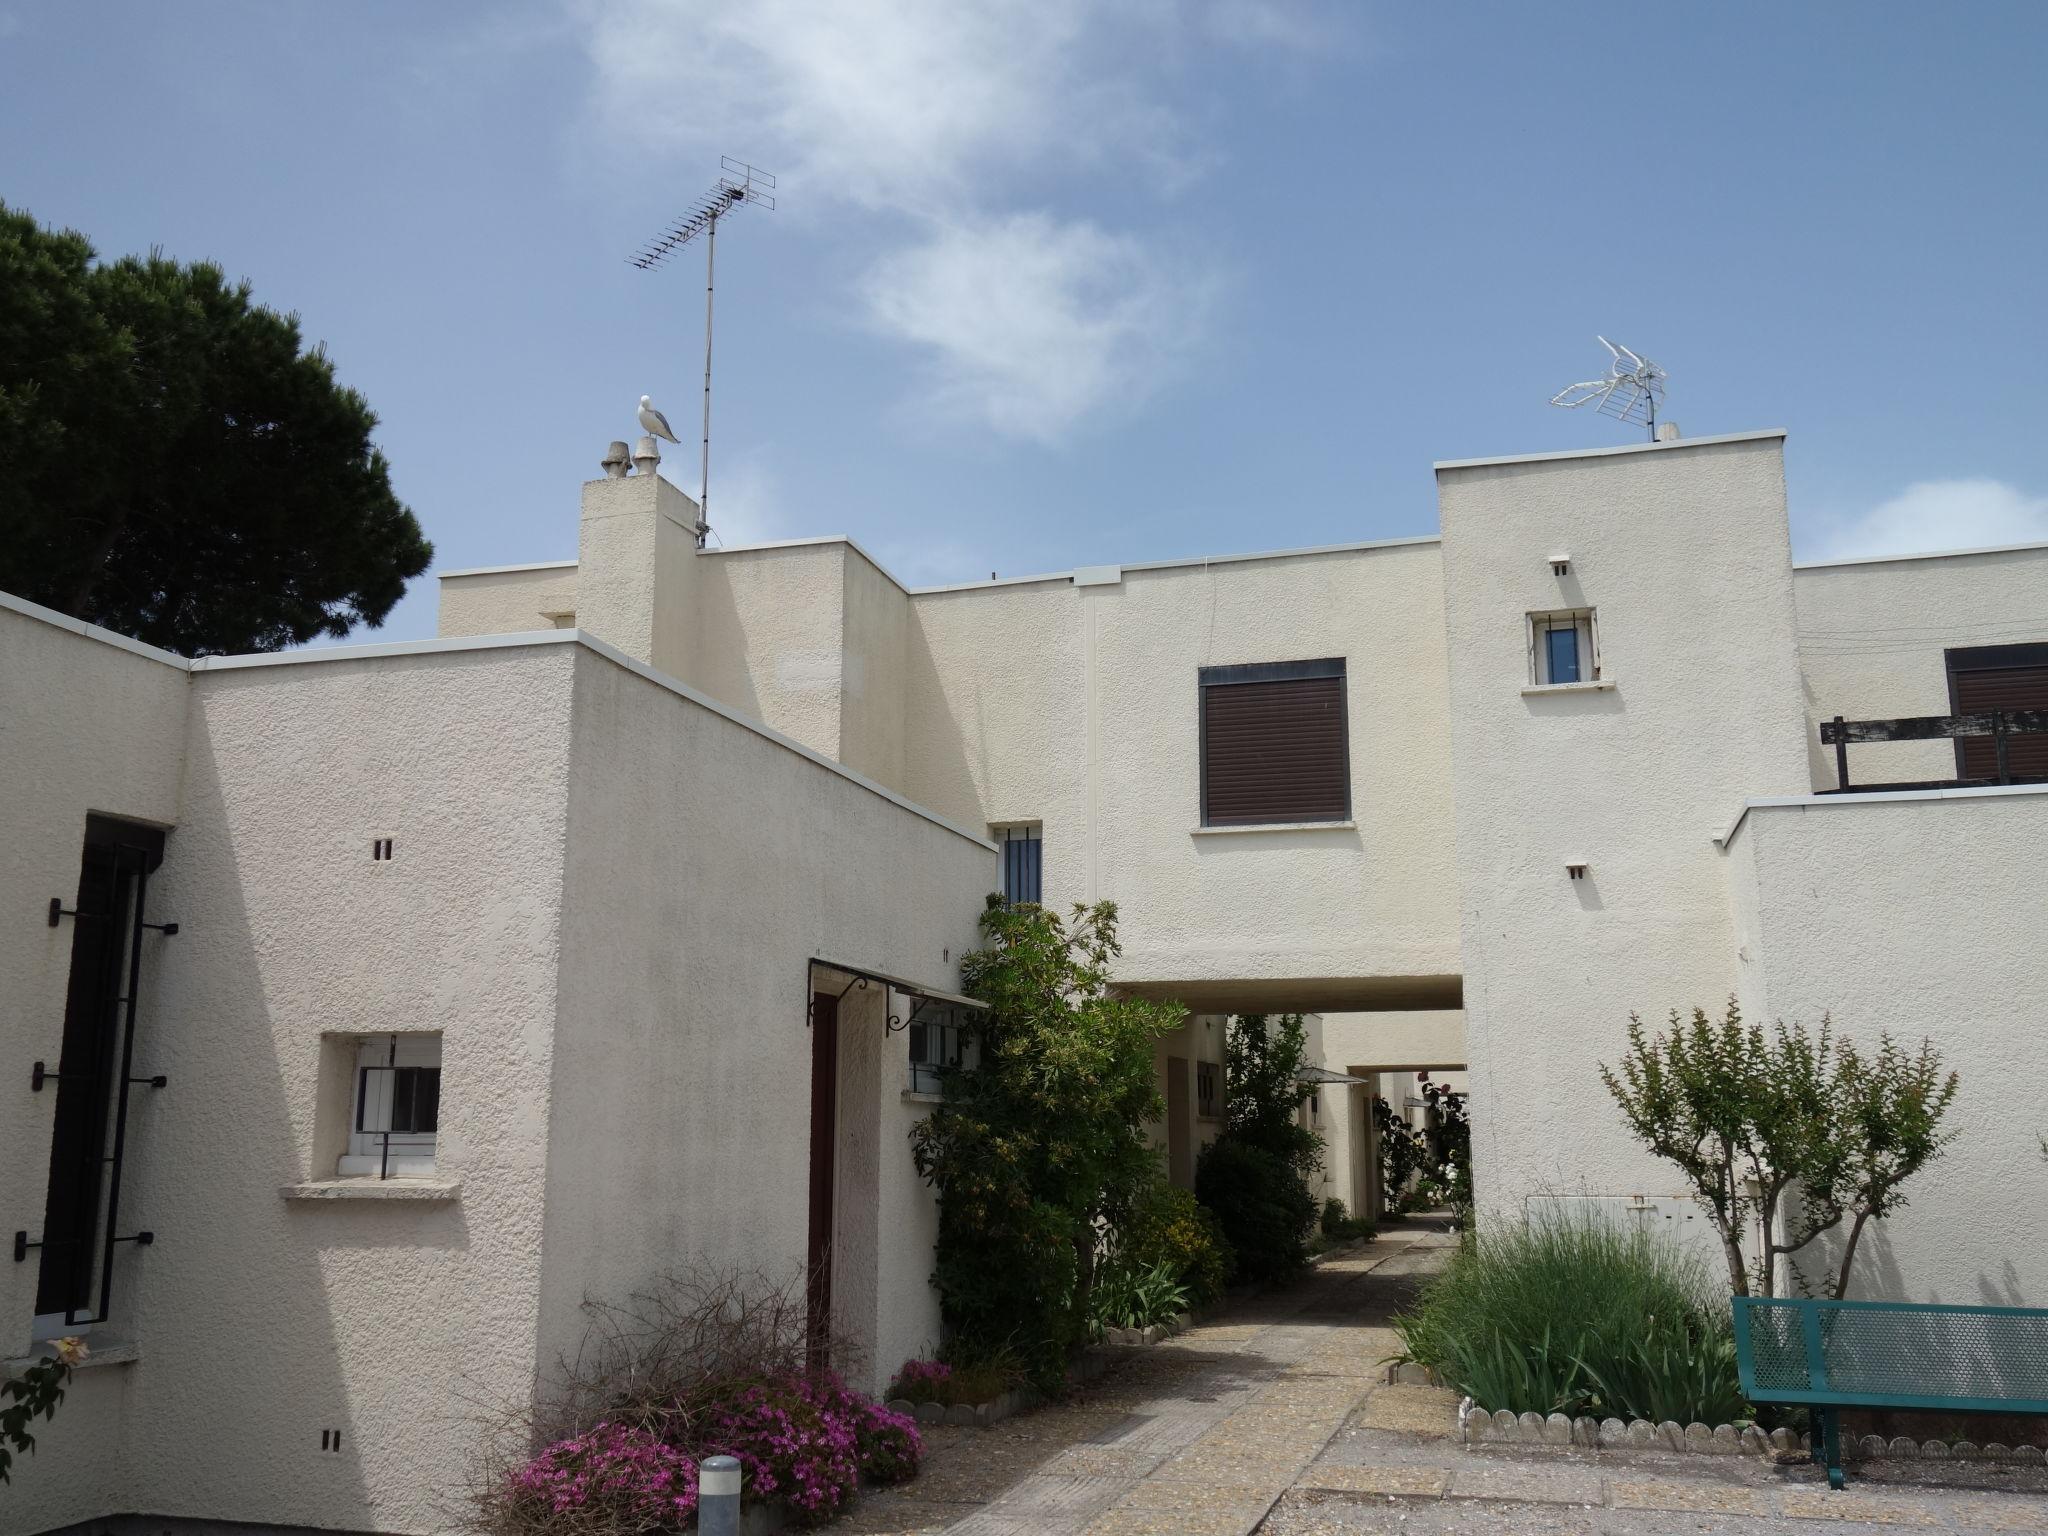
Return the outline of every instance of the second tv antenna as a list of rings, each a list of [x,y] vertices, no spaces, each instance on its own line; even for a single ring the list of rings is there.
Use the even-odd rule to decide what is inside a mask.
[[[1596,400],[1598,413],[1628,423],[1647,426],[1651,441],[1657,441],[1657,413],[1665,392],[1666,371],[1658,365],[1602,336],[1596,338],[1609,352],[1612,360],[1606,378],[1573,384],[1551,398],[1550,404],[1571,409]]]
[[[699,503],[700,547],[708,530],[708,471],[711,400],[712,332],[716,234],[719,221],[749,204],[775,210],[776,176],[743,162],[721,155],[721,174],[714,186],[628,259],[641,270],[653,270],[699,236],[704,236],[707,253],[705,349]]]

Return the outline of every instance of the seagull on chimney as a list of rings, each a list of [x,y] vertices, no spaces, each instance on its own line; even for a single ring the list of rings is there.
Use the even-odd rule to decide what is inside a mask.
[[[639,402],[638,422],[645,432],[673,443],[680,443],[663,414],[652,407],[650,396],[642,395]]]

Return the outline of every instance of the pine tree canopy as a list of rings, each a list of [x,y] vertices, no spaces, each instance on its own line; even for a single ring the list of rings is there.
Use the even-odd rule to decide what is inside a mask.
[[[302,351],[298,320],[253,303],[248,282],[230,283],[212,263],[179,264],[157,253],[100,264],[84,236],[42,228],[29,216],[0,203],[0,589],[184,655],[269,651],[381,622],[433,554],[413,513],[393,495],[387,462],[369,440],[377,419],[361,395],[338,384],[323,350]]]

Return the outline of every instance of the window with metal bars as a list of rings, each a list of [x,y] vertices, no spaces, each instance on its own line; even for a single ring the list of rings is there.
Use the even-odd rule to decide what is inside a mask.
[[[1197,1112],[1202,1119],[1216,1119],[1222,1115],[1221,1091],[1222,1077],[1221,1063],[1200,1059],[1196,1064]]]
[[[348,1151],[341,1156],[336,1172],[341,1176],[404,1177],[434,1173],[441,1072],[442,1044],[440,1033],[412,1032],[364,1036],[357,1053]]]
[[[172,937],[179,925],[149,920],[149,879],[162,861],[166,836],[157,829],[96,815],[88,817],[75,905],[51,898],[48,921],[53,928],[68,919],[73,926],[61,1053],[54,1070],[36,1061],[30,1083],[36,1093],[54,1080],[51,1153],[42,1231],[34,1241],[25,1229],[14,1234],[15,1261],[40,1250],[36,1294],[37,1332],[106,1321],[111,1312],[116,1245],[152,1243],[153,1231],[121,1232],[121,1202],[136,1089],[162,1089],[168,1079],[150,1075],[136,1061],[137,1012],[154,950],[144,945],[145,930]]]
[[[1351,818],[1345,659],[1332,659],[1200,668],[1201,823],[1211,827],[1347,821]]]
[[[1010,904],[1039,903],[1042,899],[1042,832],[1038,824],[995,827],[991,830],[1002,854],[1003,895]]]
[[[934,1094],[942,1092],[945,1072],[949,1069],[971,1069],[978,1059],[973,1035],[959,1011],[953,1007],[919,1001],[906,1028],[908,1039],[908,1088],[911,1092]]]
[[[1995,711],[2048,711],[2048,642],[1950,649],[1945,652],[1952,714],[1989,714]],[[2024,781],[2048,779],[2048,733],[2014,733],[2007,738],[2007,777]],[[1997,744],[1992,736],[1980,734],[1956,738],[1957,778],[1991,781],[1998,777]]]

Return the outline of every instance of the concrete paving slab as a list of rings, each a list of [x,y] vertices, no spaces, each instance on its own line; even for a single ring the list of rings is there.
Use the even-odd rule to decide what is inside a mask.
[[[1935,1510],[1892,1493],[1873,1495],[1852,1490],[1840,1491],[1824,1488],[1783,1489],[1777,1496],[1778,1513],[1794,1519],[1839,1522],[1852,1522],[1888,1526],[1937,1527],[1945,1523]]]
[[[1374,1465],[1362,1466],[1317,1463],[1297,1478],[1297,1487],[1404,1498],[1435,1499],[1443,1497],[1447,1491],[1450,1475],[1446,1469],[1435,1467]]]
[[[1553,1503],[1596,1507],[1604,1504],[1605,1480],[1599,1472],[1587,1468],[1534,1465],[1514,1466],[1470,1466],[1453,1470],[1446,1496],[1453,1499],[1505,1500],[1523,1503]]]

